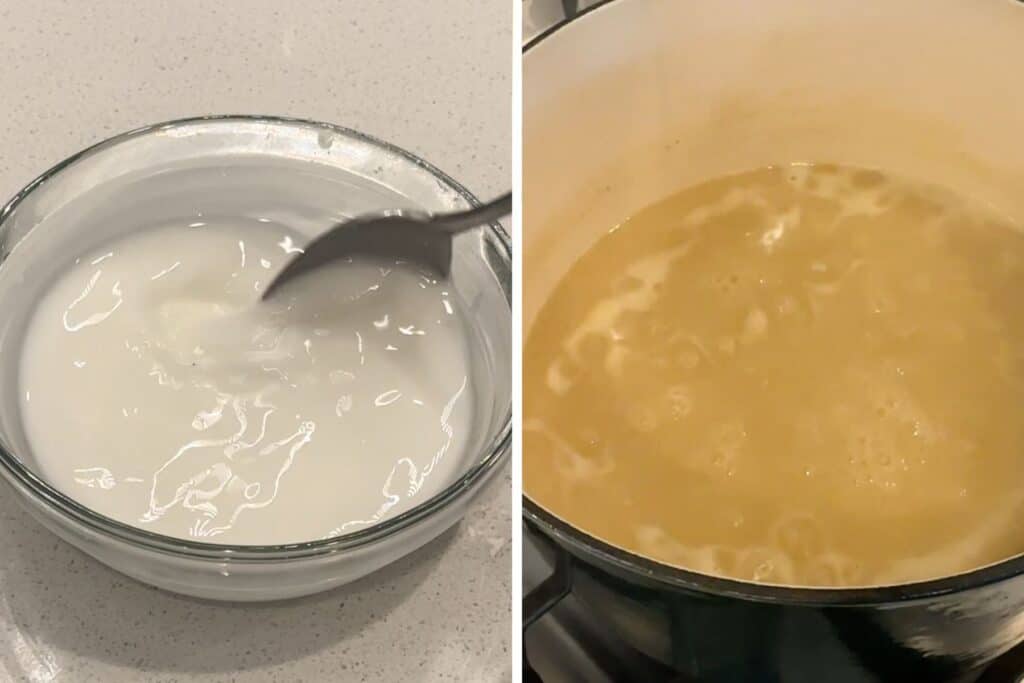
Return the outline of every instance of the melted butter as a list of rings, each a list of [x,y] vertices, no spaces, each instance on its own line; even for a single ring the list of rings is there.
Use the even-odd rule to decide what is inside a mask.
[[[964,571],[1024,552],[1024,425],[1016,411],[1024,401],[1024,237],[1010,222],[949,192],[859,169],[800,165],[732,176],[687,189],[643,211],[601,238],[568,272],[543,307],[527,338],[524,367],[524,472],[527,495],[562,518],[616,545],[680,567],[747,580],[810,586],[870,585],[925,579]]]
[[[402,263],[353,262],[337,264],[298,280],[270,302],[257,303],[262,287],[298,246],[273,225],[209,221],[196,227],[172,226],[143,231],[79,258],[41,300],[26,333],[20,377],[23,416],[35,459],[46,478],[69,495],[98,512],[154,532],[221,543],[269,544],[307,541],[365,528],[427,499],[458,477],[474,410],[464,315],[446,284]]]

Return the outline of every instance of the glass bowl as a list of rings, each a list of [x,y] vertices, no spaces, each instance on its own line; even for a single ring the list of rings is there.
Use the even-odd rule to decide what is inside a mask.
[[[174,121],[132,131],[97,144],[56,165],[22,190],[0,212],[0,304],[5,312],[0,337],[0,474],[35,519],[66,541],[122,573],[167,590],[208,599],[255,601],[293,597],[329,589],[363,576],[424,545],[460,520],[476,494],[499,470],[509,451],[511,428],[511,256],[508,236],[497,223],[462,234],[454,243],[451,281],[476,325],[481,357],[471,361],[486,371],[473,374],[478,401],[475,434],[458,476],[435,496],[372,527],[327,539],[286,545],[235,546],[198,542],[152,533],[98,514],[49,484],[39,473],[21,423],[18,378],[22,336],[35,302],[73,258],[117,235],[99,229],[105,216],[132,209],[160,223],[205,215],[268,216],[312,237],[339,219],[364,212],[394,208],[412,208],[435,212],[465,208],[479,203],[467,190],[428,163],[407,152],[357,132],[324,123],[267,117],[225,116]]]

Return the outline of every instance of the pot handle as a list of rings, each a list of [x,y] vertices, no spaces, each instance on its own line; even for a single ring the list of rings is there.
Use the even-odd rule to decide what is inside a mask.
[[[554,571],[535,588],[523,596],[523,632],[570,593],[570,580],[571,558],[568,552],[558,546],[528,522],[523,521],[524,537],[527,533],[554,558]]]

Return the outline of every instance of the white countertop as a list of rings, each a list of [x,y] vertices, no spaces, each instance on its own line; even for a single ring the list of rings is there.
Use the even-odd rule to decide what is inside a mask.
[[[58,2],[0,3],[0,194],[6,199],[46,168],[96,140],[148,123],[210,113],[263,113],[331,121],[392,141],[436,164],[481,197],[508,189],[511,172],[511,3],[506,0],[389,1],[319,0],[290,4],[270,0]],[[241,681],[511,681],[511,483],[507,473],[484,494],[461,525],[420,551],[369,578],[320,596],[264,606],[218,605],[170,595],[132,581],[93,561],[42,529],[22,511],[6,488],[0,488],[0,681]]]

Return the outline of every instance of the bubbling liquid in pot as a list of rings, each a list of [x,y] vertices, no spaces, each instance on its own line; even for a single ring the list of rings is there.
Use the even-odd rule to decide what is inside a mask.
[[[53,285],[38,304],[26,333],[20,372],[21,413],[40,474],[72,498],[105,515],[153,532],[215,543],[261,545],[304,542],[364,529],[429,499],[464,471],[475,402],[470,357],[474,338],[452,285],[405,263],[354,260],[327,266],[289,284],[269,301],[259,302],[259,293],[298,245],[282,227],[247,219],[158,227],[133,233],[78,259]]]
[[[644,210],[604,236],[574,264],[545,303],[529,333],[524,362],[524,476],[527,495],[554,514],[616,546],[683,568],[751,581],[803,586],[864,586],[923,580],[970,570],[1024,552],[1024,423],[1018,412],[1024,401],[1024,236],[1010,220],[950,192],[872,171],[823,165],[793,165],[740,174],[693,187]]]

